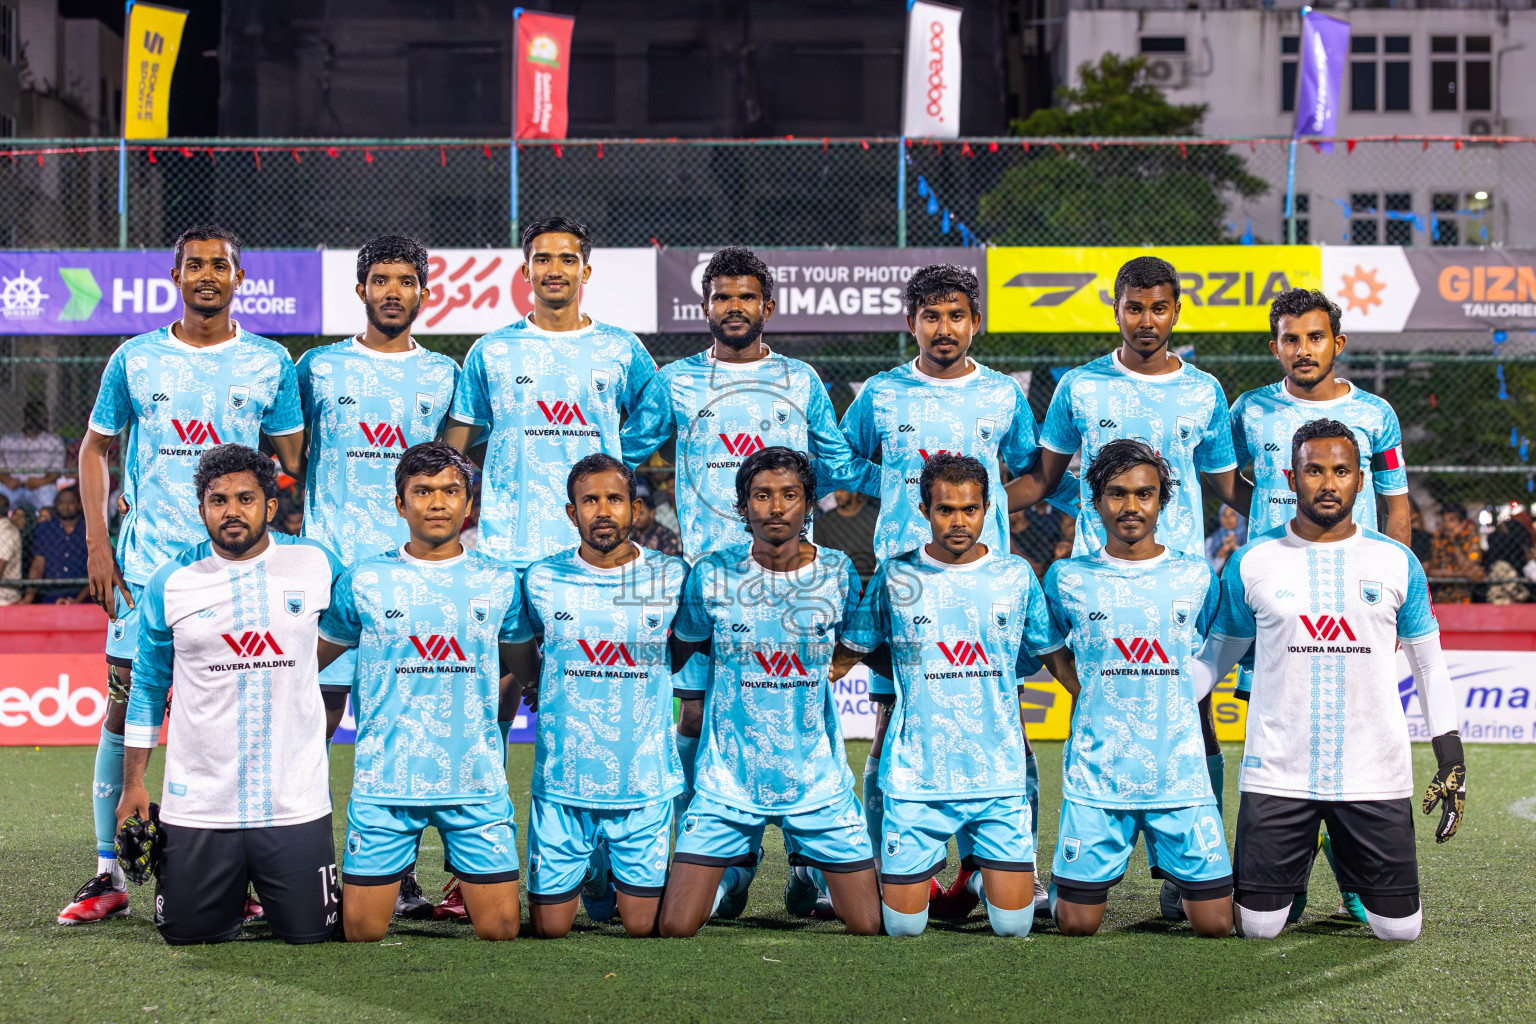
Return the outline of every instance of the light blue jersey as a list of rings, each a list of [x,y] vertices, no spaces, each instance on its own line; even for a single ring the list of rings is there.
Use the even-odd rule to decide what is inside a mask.
[[[484,426],[487,443],[477,550],[520,568],[578,545],[579,536],[565,514],[567,476],[572,466],[586,455],[603,452],[617,458],[622,454],[619,430],[620,410],[633,411],[645,386],[656,373],[655,363],[635,335],[628,331],[595,321],[577,331],[549,333],[525,318],[480,338],[468,353],[450,413],[456,421]]]
[[[535,562],[525,573],[523,593],[527,630],[540,637],[543,658],[539,684],[538,727],[532,793],[536,797],[587,808],[634,808],[669,799],[683,790],[683,774],[674,739],[672,681],[667,640],[688,571],[683,560],[640,548],[640,559],[610,570],[589,564],[576,549]]]
[[[320,621],[320,635],[335,644],[358,648],[358,665],[352,700],[357,726],[352,800],[389,805],[447,805],[486,802],[507,793],[502,737],[497,727],[500,669],[498,644],[517,641],[521,611],[519,573],[475,550],[447,560],[427,562],[401,550],[364,560],[348,570],[337,583],[330,607]]]
[[[833,803],[850,794],[852,782],[838,716],[827,677],[836,640],[857,608],[861,581],[846,554],[823,546],[811,563],[794,572],[767,571],[752,557],[749,544],[709,554],[693,567],[672,630],[682,641],[712,641],[709,693],[682,693],[707,699],[694,787],[699,795],[753,814],[773,816],[800,813]]]
[[[816,465],[821,493],[839,488],[855,490],[862,486],[870,468],[864,459],[855,459],[837,425],[834,410],[817,372],[802,361],[774,353],[751,363],[721,363],[708,350],[664,366],[647,386],[621,433],[625,459],[635,467],[676,433],[677,497],[683,549],[689,560],[744,542],[744,528],[734,509],[736,472],[747,456],[765,447],[784,446],[807,454]]]
[[[943,452],[979,458],[992,478],[989,514],[979,542],[999,551],[1008,549],[1008,500],[997,468],[999,457],[1015,475],[1032,469],[1039,453],[1036,424],[1022,389],[1014,379],[976,362],[972,371],[958,378],[940,379],[921,373],[915,360],[869,378],[845,414],[840,426],[856,456],[869,460],[880,450],[882,463],[869,469],[869,480],[862,490],[878,494],[881,504],[874,540],[875,557],[882,561],[931,541],[931,526],[919,513],[921,468],[931,455]],[[1050,496],[1055,504],[1060,494]]]
[[[1191,666],[1217,614],[1220,592],[1218,580],[1205,559],[1165,549],[1161,556],[1130,562],[1101,553],[1055,562],[1046,575],[1044,589],[1054,623],[1073,652],[1081,688],[1064,757],[1063,797],[1091,806],[1112,809],[1174,808],[1215,802],[1208,773]]]
[[[1236,465],[1241,466],[1253,461],[1254,496],[1248,513],[1250,537],[1282,525],[1294,517],[1296,500],[1289,486],[1293,435],[1302,425],[1315,419],[1332,418],[1350,427],[1359,445],[1364,483],[1353,509],[1353,520],[1373,530],[1377,524],[1376,495],[1407,494],[1408,488],[1402,453],[1402,435],[1397,415],[1386,401],[1350,383],[1348,395],[1322,402],[1303,400],[1292,395],[1283,381],[1243,393],[1231,407],[1230,417]]]
[[[1148,444],[1167,461],[1176,488],[1157,525],[1156,541],[1176,552],[1203,557],[1205,536],[1200,473],[1220,473],[1236,467],[1225,396],[1217,379],[1185,361],[1171,374],[1149,375],[1127,370],[1116,351],[1067,372],[1060,380],[1049,407],[1041,435],[1041,445],[1066,456],[1081,452],[1083,466],[1088,465],[1106,443],[1119,439],[1138,439]],[[1078,555],[1097,553],[1105,542],[1105,529],[1091,502],[1091,490],[1084,474],[1074,551]]]
[[[304,425],[292,359],[280,344],[237,327],[233,339],[199,349],[176,338],[168,326],[127,340],[115,351],[107,364],[89,423],[90,428],[109,437],[128,427],[122,478],[123,494],[129,505],[119,536],[117,555],[125,580],[141,585],[180,548],[207,539],[192,478],[202,453],[215,445],[234,442],[256,449],[262,433],[276,437],[301,431]]]
[[[297,364],[298,386],[309,434],[303,536],[320,540],[339,554],[344,564],[397,548],[409,539],[408,527],[395,508],[395,469],[406,448],[437,438],[452,401],[459,366],[449,357],[417,346],[403,353],[374,352],[354,338],[306,351]]]
[[[1052,625],[1043,594],[1028,560],[991,550],[974,562],[947,566],[919,548],[886,561],[871,580],[852,626],[841,640],[849,648],[866,653],[888,643],[895,675],[895,702],[881,761],[880,786],[889,798],[920,801],[964,801],[1026,793],[1026,751],[1019,721],[1017,664],[1023,651],[1036,656],[1061,648],[1062,640]],[[874,675],[870,693],[887,682]]]

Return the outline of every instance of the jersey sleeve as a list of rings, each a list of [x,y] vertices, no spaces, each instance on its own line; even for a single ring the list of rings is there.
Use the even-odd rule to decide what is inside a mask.
[[[1054,491],[1046,497],[1046,502],[1059,511],[1076,518],[1081,514],[1081,482],[1078,476],[1068,470],[1063,472],[1062,479]]]
[[[1059,649],[1065,645],[1065,633],[1057,626],[1043,590],[1032,571],[1025,574],[1027,587],[1025,622],[1021,651],[1025,650],[1037,657]]]
[[[1039,440],[1041,445],[1061,454],[1071,455],[1077,453],[1082,444],[1082,436],[1075,419],[1071,398],[1071,374],[1060,379],[1050,402]]]
[[[1247,465],[1253,457],[1243,420],[1243,409],[1246,396],[1242,396],[1231,406],[1228,417],[1233,449],[1233,460],[1238,468]]]
[[[1408,565],[1407,593],[1397,615],[1397,636],[1405,642],[1411,642],[1438,632],[1438,624],[1434,616],[1425,572],[1419,559],[1404,547],[1400,553]]]
[[[1026,472],[1033,467],[1038,455],[1040,445],[1037,427],[1025,395],[1017,380],[1009,377],[1008,382],[1012,387],[1014,402],[1014,411],[1010,424],[999,443],[999,453],[1009,470],[1016,475]]]
[[[352,648],[358,646],[361,630],[361,624],[356,605],[354,582],[356,572],[355,568],[343,573],[333,587],[330,604],[320,618],[319,633],[321,638],[343,647]]]
[[[1389,407],[1385,407],[1380,430],[1374,440],[1371,462],[1373,485],[1378,494],[1387,495],[1407,494],[1408,490],[1405,461],[1403,456],[1401,427],[1397,414]]]
[[[626,389],[621,401],[627,414],[632,414],[649,385],[657,376],[657,366],[654,359],[637,337],[630,335],[631,350],[626,377]]]
[[[632,467],[637,466],[647,458],[669,438],[675,429],[671,395],[671,377],[658,373],[652,375],[636,402],[629,408],[620,436],[623,460]]]
[[[835,488],[864,492],[878,497],[878,486],[868,491],[869,480],[878,481],[878,473],[865,457],[856,454],[838,424],[833,406],[821,381],[813,378],[806,416],[811,451],[823,494]]]
[[[166,579],[173,569],[174,563],[153,576],[143,592],[138,609],[140,617],[138,642],[133,667],[133,679],[123,732],[124,746],[153,749],[158,744],[160,729],[165,717],[167,698],[172,683],[174,648],[174,638],[165,620],[164,593]]]
[[[713,626],[704,603],[703,587],[705,575],[717,569],[718,564],[712,560],[705,560],[694,566],[685,580],[679,600],[678,610],[672,625],[672,633],[680,640],[692,643],[700,643],[713,637]]]
[[[1234,640],[1252,640],[1256,635],[1256,624],[1252,609],[1247,601],[1245,587],[1241,573],[1241,565],[1247,550],[1246,546],[1229,557],[1221,575],[1219,605],[1214,622],[1208,635]]]
[[[519,620],[515,642],[524,642],[543,635],[545,631],[545,626],[532,595],[532,583],[533,575],[530,571],[524,573],[519,582],[520,599],[519,604]]]
[[[1209,577],[1204,601],[1196,619],[1196,633],[1198,637],[1203,638],[1209,635],[1216,622],[1221,602],[1221,580],[1215,571],[1208,566],[1207,571]]]
[[[296,368],[290,356],[284,351],[279,361],[279,380],[277,390],[272,403],[265,411],[262,424],[262,431],[272,437],[289,435],[301,431],[306,421],[301,403]]]
[[[845,646],[862,654],[867,654],[886,642],[890,635],[890,609],[887,583],[889,562],[880,566],[865,587],[858,606],[839,641]]]
[[[503,643],[519,643],[530,639],[532,634],[527,624],[525,595],[524,590],[525,574],[519,573],[516,585],[511,588],[511,597],[499,628],[498,640]]]
[[[457,422],[482,426],[492,424],[492,413],[488,396],[482,345],[478,341],[467,355],[462,372],[458,376],[449,415]]]
[[[1216,390],[1216,398],[1202,438],[1194,453],[1194,462],[1197,470],[1202,473],[1216,473],[1234,469],[1237,464],[1234,452],[1234,442],[1231,419],[1228,406],[1218,384],[1213,381],[1211,386]]]
[[[126,375],[124,348],[120,346],[111,356],[103,373],[96,399],[89,418],[89,427],[98,433],[108,436],[116,435],[128,425],[133,415],[133,408]]]

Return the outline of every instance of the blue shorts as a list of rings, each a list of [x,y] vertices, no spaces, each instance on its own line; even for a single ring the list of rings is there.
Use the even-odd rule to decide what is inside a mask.
[[[881,851],[881,882],[896,884],[908,884],[926,881],[946,866],[948,838],[955,836],[962,851],[962,866],[972,870],[981,867],[1008,871],[1033,872],[1035,856],[1030,808],[1025,795],[1017,794],[962,801],[918,801],[884,797],[884,833]]]
[[[672,812],[671,798],[637,808],[602,809],[577,807],[534,796],[531,804],[528,839],[529,880],[528,891],[530,903],[559,904],[575,898],[587,874],[590,860],[599,843],[606,847],[615,887],[630,896],[660,898],[666,882]]]
[[[319,685],[322,692],[348,692],[352,689],[357,667],[357,648],[349,648],[333,662],[319,673]]]
[[[414,870],[422,832],[429,826],[437,828],[444,844],[444,869],[462,880],[479,885],[516,881],[519,875],[514,812],[509,796],[504,794],[486,803],[437,806],[382,805],[352,800],[348,805],[346,842],[343,866],[344,882],[354,885],[382,885],[397,881]]]
[[[1224,889],[1230,893],[1232,870],[1221,819],[1213,803],[1181,808],[1135,810],[1098,808],[1064,798],[1052,872],[1052,883],[1073,902],[1102,903],[1107,890],[1123,878],[1139,831],[1146,840],[1153,876],[1172,879],[1188,897],[1203,898],[1197,894]]]
[[[1249,700],[1253,682],[1253,670],[1251,666],[1245,667],[1239,664],[1236,675],[1233,695],[1236,699]]]
[[[704,699],[710,686],[712,661],[706,654],[695,653],[685,663],[681,671],[673,677],[673,693],[681,699]]]
[[[136,655],[139,627],[139,617],[145,588],[141,585],[124,581],[133,598],[133,608],[129,607],[121,592],[114,587],[115,619],[108,623],[105,653],[108,663],[123,666],[131,666]]]
[[[851,790],[831,804],[800,813],[767,816],[739,809],[696,793],[684,815],[679,830],[674,861],[715,866],[755,866],[765,827],[772,822],[783,830],[790,864],[810,866],[839,874],[875,867],[862,806]]]

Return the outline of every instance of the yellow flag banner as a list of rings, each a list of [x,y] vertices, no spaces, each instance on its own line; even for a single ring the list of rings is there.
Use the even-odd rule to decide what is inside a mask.
[[[168,136],[168,103],[172,77],[188,11],[134,1],[129,7],[125,35],[123,135],[125,139],[160,139]]]
[[[1065,333],[1114,331],[1113,296],[1115,275],[1125,262],[1137,256],[1156,255],[1171,262],[1179,273],[1182,305],[1177,331],[1268,331],[1267,306],[1279,293],[1294,287],[1320,288],[1322,282],[1321,249],[1313,246],[1266,246],[1224,245],[1150,248],[1120,247],[1003,247],[987,249],[987,331],[995,333]]]

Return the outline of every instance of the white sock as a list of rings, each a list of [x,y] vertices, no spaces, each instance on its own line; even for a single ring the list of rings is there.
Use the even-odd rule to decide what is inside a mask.
[[[1290,909],[1290,903],[1279,909],[1272,911],[1258,911],[1249,909],[1238,903],[1234,903],[1236,932],[1239,937],[1254,939],[1267,939],[1277,937],[1286,925]]]
[[[967,880],[967,889],[974,895],[980,899],[985,900],[983,888],[984,879],[981,871],[977,868]]]
[[[121,868],[115,856],[98,856],[97,871],[98,875],[106,873],[110,873],[114,875],[114,881],[121,872]]]
[[[1422,926],[1422,907],[1409,917],[1387,918],[1372,913],[1369,909],[1365,910],[1368,923],[1376,937],[1383,940],[1412,941],[1419,937]]]

